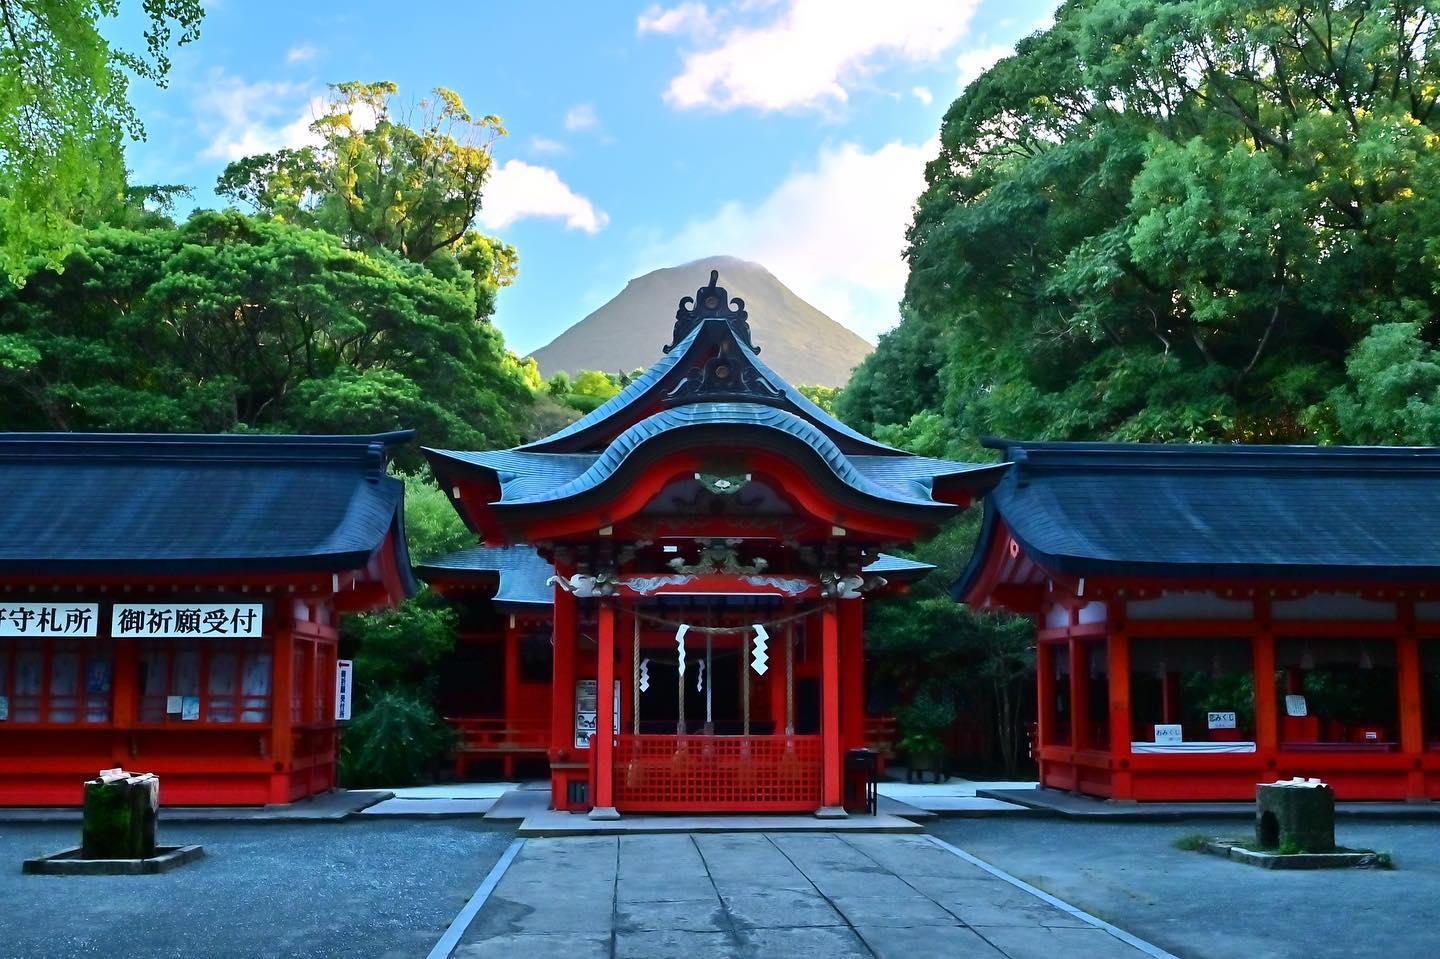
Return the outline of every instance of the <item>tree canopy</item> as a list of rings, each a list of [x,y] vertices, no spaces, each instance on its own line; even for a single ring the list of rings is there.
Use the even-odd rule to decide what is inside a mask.
[[[497,116],[474,117],[454,91],[436,87],[431,96],[411,105],[400,99],[397,85],[390,82],[332,84],[327,110],[310,124],[319,144],[247,157],[229,164],[219,179],[216,193],[248,206],[260,217],[329,231],[355,250],[385,249],[442,274],[459,272],[471,277],[476,286],[478,315],[491,316],[497,291],[516,276],[516,253],[512,247],[473,228],[491,166],[491,144],[506,132]]]
[[[1440,50],[1436,15],[1420,4],[1327,0],[1069,0],[1049,29],[1037,33],[970,85],[948,110],[909,237],[910,268],[902,323],[860,367],[840,403],[841,414],[863,427],[929,435],[938,416],[953,453],[987,432],[1035,437],[1194,441],[1434,441],[1437,260],[1440,250]]]
[[[143,51],[114,49],[100,33],[100,22],[118,14],[119,0],[0,0],[0,271],[14,279],[24,275],[29,258],[38,254],[57,261],[76,222],[102,215],[121,204],[125,193],[124,139],[143,137],[143,128],[128,99],[128,82],[133,76],[164,86],[169,69],[168,49],[195,40],[203,13],[199,0],[144,0]]]
[[[415,426],[425,443],[480,448],[515,443],[530,404],[530,372],[507,355],[498,329],[476,319],[476,292],[467,277],[442,276],[381,249],[358,252],[326,232],[260,220],[229,211],[196,213],[184,225],[144,230],[103,227],[80,235],[62,273],[38,263],[23,287],[0,292],[0,402],[8,428],[69,430],[365,432]],[[417,448],[400,452],[405,466],[419,464]]]

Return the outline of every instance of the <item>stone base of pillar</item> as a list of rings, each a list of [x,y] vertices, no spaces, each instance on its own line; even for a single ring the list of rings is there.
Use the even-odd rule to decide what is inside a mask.
[[[590,810],[588,814],[588,819],[599,821],[610,821],[619,820],[621,817],[616,808],[612,806],[606,807],[595,807]]]
[[[848,818],[848,814],[844,808],[840,806],[823,806],[816,811],[815,817],[819,819],[843,819]]]

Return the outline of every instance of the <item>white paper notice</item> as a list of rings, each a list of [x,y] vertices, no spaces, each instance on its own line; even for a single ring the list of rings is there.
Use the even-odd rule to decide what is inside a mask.
[[[1236,713],[1232,711],[1212,711],[1208,713],[1208,728],[1212,730],[1217,729],[1233,729],[1237,728],[1237,720]]]
[[[1158,744],[1177,744],[1183,741],[1183,727],[1179,724],[1154,724],[1154,742]]]

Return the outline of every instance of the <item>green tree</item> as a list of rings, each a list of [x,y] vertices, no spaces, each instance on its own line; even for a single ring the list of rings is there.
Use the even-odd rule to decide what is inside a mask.
[[[125,191],[123,140],[143,138],[144,131],[128,99],[128,83],[134,77],[164,86],[170,66],[168,50],[196,39],[203,12],[199,0],[144,0],[143,51],[114,49],[101,33],[101,22],[118,14],[120,0],[0,0],[0,269],[17,281],[27,272],[30,257],[38,255],[57,263],[76,222],[87,217],[100,216],[121,205]]]
[[[405,486],[405,508],[406,536],[412,562],[420,563],[474,544],[475,536],[464,524],[446,492],[437,486],[432,476],[427,472],[400,474]]]
[[[1368,390],[1353,379],[1369,362],[1355,351],[1372,331],[1390,324],[1413,324],[1415,343],[1435,346],[1440,215],[1440,38],[1432,12],[1405,3],[1326,0],[1068,0],[1051,28],[1034,35],[969,86],[948,110],[909,238],[910,268],[902,324],[859,369],[840,406],[853,423],[902,426],[924,410],[941,413],[960,438],[995,433],[1034,437],[1193,441],[1298,441],[1366,435],[1404,438],[1399,425],[1367,433],[1340,401]],[[938,370],[929,342],[944,350]]]
[[[415,426],[425,444],[480,448],[512,444],[531,400],[529,383],[508,359],[498,330],[475,320],[475,290],[465,278],[443,278],[384,250],[352,251],[328,233],[253,219],[233,211],[198,213],[182,226],[140,231],[104,227],[81,235],[60,273],[38,263],[24,287],[0,292],[0,406],[7,429],[361,432]],[[398,459],[405,469],[421,465],[417,443]]]
[[[250,207],[258,216],[329,231],[354,250],[390,250],[443,276],[464,274],[475,284],[477,316],[492,315],[497,291],[514,280],[518,261],[513,248],[474,229],[492,162],[491,145],[506,132],[497,116],[473,116],[455,92],[437,87],[431,96],[411,105],[400,100],[394,82],[334,84],[326,111],[310,125],[320,144],[247,157],[230,164],[218,180],[217,193]]]
[[[836,403],[841,393],[841,389],[837,387],[818,385],[802,385],[797,388],[807,398],[828,413],[834,413]]]

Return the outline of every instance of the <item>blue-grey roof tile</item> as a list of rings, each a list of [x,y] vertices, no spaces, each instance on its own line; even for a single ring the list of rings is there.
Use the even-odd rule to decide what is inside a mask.
[[[403,533],[403,484],[385,473],[387,447],[410,437],[411,433],[368,436],[171,435],[145,434],[0,434],[0,571],[41,573],[103,573],[212,572],[243,569],[332,570],[362,568],[393,527]],[[402,568],[409,574],[401,542]]]
[[[445,555],[417,566],[416,571],[423,579],[432,580],[459,575],[498,576],[497,590],[493,600],[496,605],[518,607],[549,606],[553,604],[553,588],[547,583],[555,569],[530,546],[507,546],[503,547],[475,546]]]
[[[1149,445],[993,441],[1014,464],[988,498],[986,530],[992,535],[1000,519],[1034,560],[1062,571],[1300,575],[1431,575],[1440,569],[1440,448]]]
[[[458,576],[498,576],[498,587],[492,601],[500,608],[530,608],[553,605],[553,589],[548,582],[555,569],[529,546],[475,546],[445,555],[417,566],[416,571],[424,579],[433,581]],[[864,568],[866,573],[897,578],[915,578],[932,570],[934,566],[887,554],[879,554],[874,562]]]

